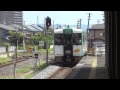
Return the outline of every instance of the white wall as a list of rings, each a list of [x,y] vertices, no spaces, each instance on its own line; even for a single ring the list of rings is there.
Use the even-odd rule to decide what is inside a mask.
[[[6,47],[0,46],[0,53],[2,53],[6,52]],[[15,51],[15,46],[10,46],[8,50],[11,51]]]

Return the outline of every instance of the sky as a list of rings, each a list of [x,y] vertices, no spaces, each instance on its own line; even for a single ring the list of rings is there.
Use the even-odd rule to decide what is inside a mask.
[[[54,19],[54,24],[61,24],[72,25],[76,25],[78,20],[78,19],[82,19],[81,24],[87,24],[88,22],[88,13],[91,13],[90,22],[90,24],[96,24],[98,21],[99,19],[99,23],[103,23],[103,14],[102,16],[103,12],[101,11],[23,11],[23,18],[25,22],[25,24],[37,24],[37,15],[38,17],[38,23],[40,24],[44,23],[44,18],[48,16],[50,17],[53,22]]]

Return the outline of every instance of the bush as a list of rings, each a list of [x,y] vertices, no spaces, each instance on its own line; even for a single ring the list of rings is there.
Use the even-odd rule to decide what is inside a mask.
[[[4,43],[4,45],[6,48],[10,47],[11,44],[9,43]]]
[[[18,46],[18,50],[23,50],[24,49],[23,46]]]
[[[10,62],[10,58],[3,57],[5,58],[0,58],[0,64],[7,64],[8,62],[9,60]]]

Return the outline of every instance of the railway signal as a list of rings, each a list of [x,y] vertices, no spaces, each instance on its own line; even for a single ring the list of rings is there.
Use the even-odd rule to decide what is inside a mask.
[[[47,30],[49,27],[50,25],[51,27],[51,19],[52,18],[48,17],[46,19],[46,24]]]
[[[46,33],[46,39],[47,37],[46,42],[46,63],[48,66],[48,30],[51,25],[51,18],[47,16],[46,21],[46,28],[47,26]]]

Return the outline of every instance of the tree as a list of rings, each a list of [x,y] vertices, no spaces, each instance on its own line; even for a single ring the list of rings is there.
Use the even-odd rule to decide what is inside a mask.
[[[8,48],[10,47],[10,43],[4,43],[5,48],[6,46],[7,57],[9,57],[9,53]]]
[[[41,32],[31,37],[30,40],[31,41],[36,45],[39,45],[39,41],[43,40],[44,41],[46,37],[45,37],[44,33]]]
[[[14,32],[11,31],[9,32],[10,36],[9,40],[10,38],[9,42],[15,45],[16,47],[17,45],[17,39],[18,41],[18,45],[22,44],[23,43],[23,39],[24,35],[19,32]]]
[[[45,36],[44,32],[40,32],[36,34],[31,37],[30,39],[26,40],[26,44],[29,45],[35,46],[34,45],[38,46],[39,45],[39,41],[44,41],[44,48],[46,48],[46,34]],[[48,37],[49,41],[48,39],[49,45],[48,45],[49,47],[52,43],[53,37],[54,36],[50,33]],[[51,32],[54,30],[50,29]]]

